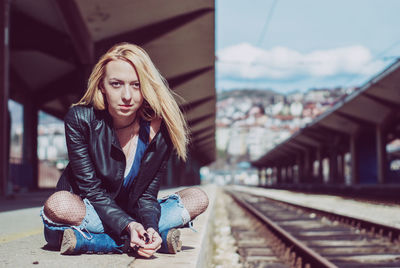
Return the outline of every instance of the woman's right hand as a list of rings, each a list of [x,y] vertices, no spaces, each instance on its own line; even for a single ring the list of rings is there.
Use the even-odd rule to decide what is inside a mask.
[[[137,222],[130,222],[126,228],[126,229],[130,234],[130,247],[136,249],[141,248],[139,247],[144,247],[146,243],[145,242],[144,238],[147,233],[142,225],[143,224],[141,224]],[[149,257],[143,255],[138,252],[141,255],[145,257]]]

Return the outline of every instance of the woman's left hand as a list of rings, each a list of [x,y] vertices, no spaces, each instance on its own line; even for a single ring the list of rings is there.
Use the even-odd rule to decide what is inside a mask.
[[[142,256],[149,258],[150,257],[161,247],[162,240],[159,234],[152,228],[148,228],[147,231],[147,232],[149,239],[145,246],[141,247],[138,249],[138,253]]]

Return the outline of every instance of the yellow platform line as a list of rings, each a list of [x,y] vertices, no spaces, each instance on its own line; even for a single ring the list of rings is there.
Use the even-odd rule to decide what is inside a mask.
[[[0,244],[8,243],[9,242],[23,238],[30,236],[39,234],[43,232],[43,227],[41,228],[35,229],[24,232],[21,232],[8,235],[1,237],[0,238]]]

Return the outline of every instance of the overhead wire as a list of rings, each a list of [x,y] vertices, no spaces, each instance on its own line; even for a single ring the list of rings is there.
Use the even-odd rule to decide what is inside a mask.
[[[265,38],[268,31],[269,26],[277,4],[278,0],[274,0],[272,3],[271,7],[267,16],[266,19],[265,23],[258,40],[257,45],[261,46]],[[371,61],[373,61],[379,59],[386,54],[386,53],[399,45],[400,45],[400,40],[397,40],[394,42],[389,46],[380,52],[375,55]],[[251,66],[254,65],[263,65],[263,63],[261,62],[249,62],[233,61],[229,61],[219,60],[220,63],[225,64],[246,64]],[[348,80],[343,83],[343,87],[348,87],[354,80],[362,75],[363,74],[359,73],[357,74],[353,74]],[[387,57],[383,58],[384,61],[389,60],[389,59],[390,58]],[[398,59],[398,57],[389,57],[392,58]],[[298,64],[302,64],[302,62],[298,62]],[[249,82],[251,81],[246,81]]]
[[[261,46],[262,43],[266,35],[269,25],[275,9],[278,0],[274,0],[272,4],[268,14],[264,25],[257,43],[257,46]],[[250,78],[247,78],[245,82],[246,86],[244,87],[250,88],[251,83]],[[254,65],[258,63],[256,63],[245,63],[248,65]],[[241,63],[236,63],[239,64]],[[236,64],[235,62],[234,64]]]
[[[398,57],[383,57],[386,53],[390,51],[394,48],[400,45],[400,39],[398,39],[390,45],[374,56],[371,61],[374,61],[378,59],[383,59],[381,60],[386,61],[390,59],[398,59]],[[361,75],[359,72],[358,74],[354,74],[346,81],[344,83],[343,87],[349,87],[351,82],[352,82]],[[365,69],[365,66],[364,67]]]
[[[274,2],[273,2],[270,10],[268,15],[267,15],[265,23],[261,33],[258,41],[257,44],[259,46],[261,45],[264,39],[268,29],[271,19],[275,9],[276,5],[278,1],[279,0],[274,0]]]

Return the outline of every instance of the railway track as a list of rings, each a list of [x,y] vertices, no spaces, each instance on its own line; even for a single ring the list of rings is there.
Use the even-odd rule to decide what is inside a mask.
[[[233,191],[226,191],[238,204],[253,215],[266,226],[268,232],[264,234],[271,237],[269,247],[278,257],[290,267],[305,267],[309,268],[318,267],[400,267],[400,247],[399,238],[400,230],[392,227],[353,218],[293,205],[259,196]],[[275,267],[273,266],[255,266],[246,267]]]

